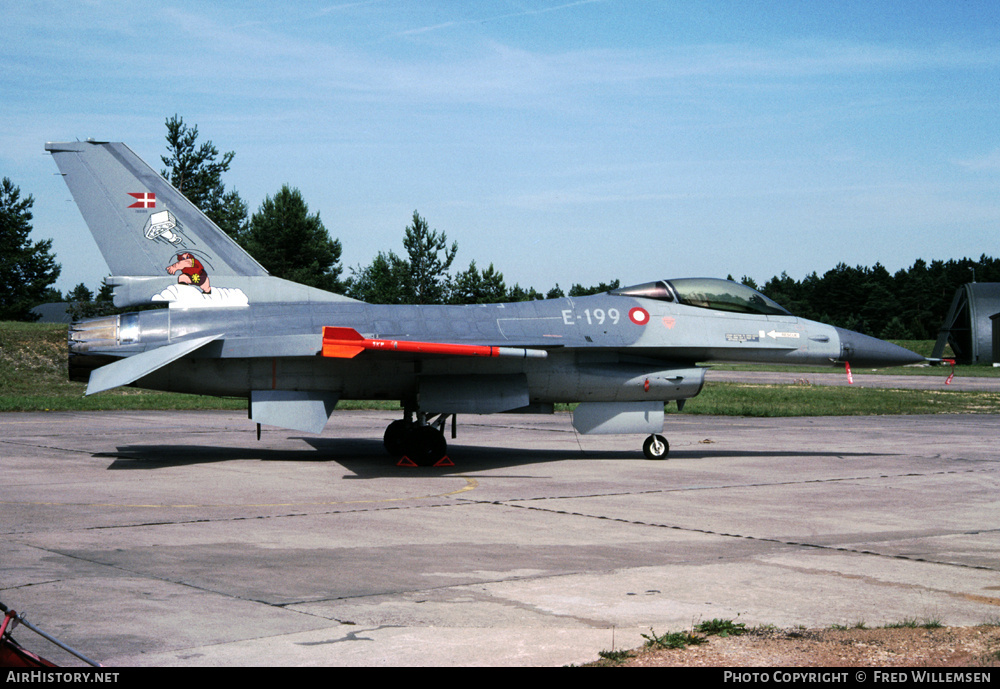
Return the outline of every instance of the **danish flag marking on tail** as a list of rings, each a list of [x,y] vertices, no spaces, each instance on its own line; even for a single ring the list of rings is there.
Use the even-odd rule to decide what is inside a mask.
[[[129,195],[138,200],[127,207],[129,208],[156,208],[155,193],[143,192],[129,192]]]

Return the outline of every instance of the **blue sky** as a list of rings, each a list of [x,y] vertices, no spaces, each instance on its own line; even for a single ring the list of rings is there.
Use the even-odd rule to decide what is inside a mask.
[[[508,282],[542,290],[621,279],[626,285],[665,277],[747,275],[761,282],[785,270],[796,279],[837,265],[885,265],[891,272],[925,260],[1000,255],[1000,2],[812,2],[663,2],[648,0],[499,0],[485,2],[377,0],[353,2],[25,2],[0,8],[0,172],[35,197],[34,239],[51,238],[64,273],[57,286],[64,291],[82,281],[93,289],[108,272],[50,157],[43,152],[44,142],[92,138],[123,141],[159,170],[167,118],[177,113],[221,150],[237,152],[225,181],[255,209],[285,183],[296,186],[344,248],[344,269],[368,263],[380,249],[402,252],[401,239],[414,209],[459,245],[457,267],[496,265]]]

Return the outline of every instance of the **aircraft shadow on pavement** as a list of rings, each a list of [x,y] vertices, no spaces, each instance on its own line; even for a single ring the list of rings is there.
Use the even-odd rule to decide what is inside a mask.
[[[306,442],[312,449],[295,449],[242,446],[185,445],[181,446],[149,445],[122,445],[114,452],[99,452],[92,456],[99,458],[114,458],[107,470],[153,470],[163,468],[244,460],[271,462],[331,462],[339,464],[355,474],[354,478],[374,478],[386,476],[415,475],[425,472],[430,476],[574,460],[631,461],[665,468],[681,460],[721,461],[727,459],[821,458],[886,456],[887,453],[820,451],[778,451],[728,450],[704,448],[673,450],[666,461],[647,460],[634,449],[610,451],[516,448],[452,444],[447,454],[455,466],[431,467],[397,466],[396,460],[387,455],[380,439],[324,438],[294,438]]]

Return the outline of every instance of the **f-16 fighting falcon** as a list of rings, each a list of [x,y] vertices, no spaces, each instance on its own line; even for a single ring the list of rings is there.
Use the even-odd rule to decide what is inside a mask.
[[[552,412],[555,403],[577,403],[572,422],[578,433],[643,434],[646,458],[665,459],[669,449],[663,433],[665,403],[675,401],[680,408],[703,388],[706,361],[882,367],[920,363],[924,358],[901,347],[858,333],[797,317],[764,295],[744,285],[713,278],[660,279],[591,296],[467,306],[369,304],[274,277],[124,144],[90,141],[46,144],[112,272],[115,306],[160,305],[164,308],[77,321],[70,329],[70,378],[88,382],[87,395],[120,386],[245,398],[252,422],[312,433],[321,432],[339,400],[399,400],[403,417],[388,425],[383,438],[388,454],[432,466],[446,456],[445,425],[457,415],[505,412]]]

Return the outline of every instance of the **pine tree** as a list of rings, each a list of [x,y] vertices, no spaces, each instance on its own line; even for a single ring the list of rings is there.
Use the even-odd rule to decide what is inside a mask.
[[[411,225],[405,229],[404,245],[408,258],[403,286],[404,290],[404,303],[419,304],[432,304],[443,303],[447,295],[448,279],[447,273],[457,253],[457,241],[448,248],[446,234],[429,228],[427,221],[414,211]]]
[[[177,114],[166,120],[168,152],[169,156],[161,156],[161,161],[168,167],[160,173],[189,200],[234,239],[239,240],[246,228],[248,207],[236,191],[226,191],[221,175],[229,170],[235,153],[231,151],[223,154],[220,159],[218,150],[210,140],[197,146],[198,126],[188,128]]]
[[[319,213],[311,214],[299,190],[285,185],[272,197],[267,197],[258,211],[252,217],[244,236],[243,246],[271,275],[329,291],[339,292],[344,289],[340,279],[342,271],[340,260],[342,249],[340,241],[332,239],[320,219]]]
[[[31,195],[21,199],[20,189],[6,176],[0,183],[0,320],[38,320],[29,310],[52,296],[51,286],[56,282],[61,270],[51,251],[52,239],[34,242],[30,240],[33,199]]]
[[[458,274],[452,282],[449,302],[456,304],[486,304],[503,302],[509,296],[502,274],[495,270],[492,262],[485,271],[480,271],[473,260],[468,270]]]
[[[380,252],[369,266],[352,268],[352,276],[347,282],[346,292],[348,296],[366,302],[376,304],[397,304],[402,303],[403,295],[402,286],[404,274],[406,270],[405,262],[392,252]]]

